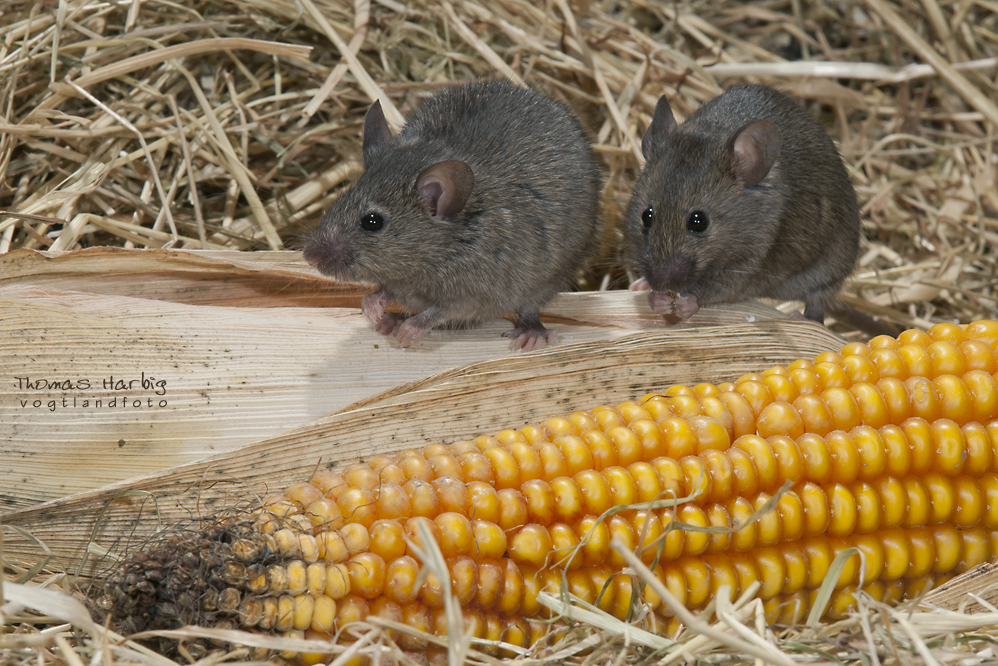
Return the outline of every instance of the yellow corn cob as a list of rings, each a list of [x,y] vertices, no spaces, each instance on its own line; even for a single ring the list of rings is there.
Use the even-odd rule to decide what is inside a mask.
[[[416,588],[420,566],[418,524],[426,524],[447,561],[452,590],[462,605],[466,626],[475,636],[526,647],[542,633],[528,621],[545,615],[537,593],[562,588],[620,618],[629,616],[633,578],[618,574],[625,563],[609,545],[615,537],[639,555],[678,599],[692,609],[700,608],[725,584],[736,594],[757,581],[770,621],[794,622],[807,615],[837,553],[858,548],[839,575],[827,613],[836,618],[853,606],[858,589],[888,602],[927,588],[998,554],[998,387],[995,380],[998,321],[961,326],[946,324],[860,343],[718,385],[677,386],[614,406],[604,406],[450,445],[435,444],[320,474],[264,501],[253,524],[280,561],[265,570],[233,567],[215,604],[221,613],[236,613],[244,626],[322,637],[371,614],[439,634],[445,632],[443,585],[432,573]],[[646,587],[641,600],[670,622],[660,599]],[[681,497],[690,501],[658,508],[619,508]],[[422,650],[426,645],[405,635],[397,637],[405,650]],[[746,522],[786,485],[773,510]],[[729,528],[718,535],[692,531],[681,526]],[[255,559],[252,544],[243,547],[245,563]]]

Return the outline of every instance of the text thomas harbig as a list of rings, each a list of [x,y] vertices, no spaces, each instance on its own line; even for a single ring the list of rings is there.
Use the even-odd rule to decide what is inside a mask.
[[[50,412],[60,408],[107,409],[134,409],[158,407],[163,408],[168,407],[168,401],[164,399],[167,389],[167,380],[145,375],[143,371],[138,378],[122,378],[114,375],[95,380],[87,378],[47,378],[15,377],[16,389],[23,391],[44,391],[48,393],[45,397],[34,395],[17,398],[21,408],[47,408]],[[113,395],[102,397],[88,395],[64,395],[69,392],[88,392],[91,391],[107,391]],[[57,391],[64,394],[56,397],[50,394]],[[145,392],[150,392],[159,399],[141,393]]]

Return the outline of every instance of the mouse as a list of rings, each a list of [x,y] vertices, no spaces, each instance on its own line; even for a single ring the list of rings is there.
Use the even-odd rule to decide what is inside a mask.
[[[640,277],[631,289],[649,289],[649,305],[659,314],[688,319],[702,307],[760,297],[805,302],[804,317],[823,324],[826,312],[876,335],[897,331],[851,308],[835,298],[847,276],[853,271],[860,247],[861,227],[857,196],[838,150],[823,126],[796,101],[769,86],[740,83],[703,105],[678,125],[666,95],[659,98],[650,125],[640,145],[647,164],[637,180],[625,215],[624,232],[629,259]]]
[[[462,326],[499,318],[513,319],[515,327],[506,333],[516,350],[530,351],[557,343],[557,334],[540,323],[540,307],[569,284],[576,270],[587,261],[597,241],[602,174],[580,122],[566,106],[535,90],[495,78],[453,85],[432,96],[414,113],[397,137],[390,130],[379,101],[370,106],[364,118],[362,150],[364,170],[357,182],[330,207],[304,245],[303,258],[327,277],[373,285],[376,290],[363,299],[362,309],[381,334],[394,336],[403,348],[418,343],[434,326]],[[405,314],[387,311],[392,303]]]

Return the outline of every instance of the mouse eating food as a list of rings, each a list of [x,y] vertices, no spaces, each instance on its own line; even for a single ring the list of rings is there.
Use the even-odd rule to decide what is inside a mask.
[[[568,284],[575,271],[585,262],[597,238],[601,178],[598,166],[578,120],[565,106],[535,91],[496,79],[451,86],[431,98],[416,112],[396,138],[377,102],[367,111],[363,132],[364,172],[356,184],[333,204],[305,245],[303,258],[326,276],[375,285],[376,291],[364,299],[362,309],[382,335],[394,334],[402,348],[418,342],[435,326],[469,324],[504,317],[516,319],[516,327],[507,333],[516,349],[533,350],[555,342],[555,334],[540,322],[540,307]],[[411,317],[387,311],[392,302]]]
[[[649,303],[657,313],[687,319],[704,306],[738,301],[755,297],[804,301],[804,316],[823,324],[826,312],[875,334],[890,329],[841,303],[835,296],[857,261],[861,229],[857,197],[842,160],[825,128],[792,99],[768,86],[738,84],[699,108],[681,125],[677,124],[666,96],[661,96],[641,145],[647,164],[636,184],[625,219],[625,232],[632,262],[650,290]]]

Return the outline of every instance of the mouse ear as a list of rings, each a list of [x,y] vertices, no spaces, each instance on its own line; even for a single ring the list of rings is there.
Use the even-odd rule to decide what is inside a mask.
[[[677,126],[671,107],[665,95],[662,95],[657,103],[651,124],[642,139],[642,152],[646,159],[650,159],[652,153],[664,143],[667,137],[673,133]]]
[[[376,101],[368,110],[366,114],[363,133],[363,154],[366,159],[370,150],[378,146],[393,143],[394,137],[388,125],[383,112],[380,101]]]
[[[782,146],[782,136],[776,125],[767,120],[757,120],[745,126],[737,132],[731,143],[731,148],[734,158],[736,176],[743,187],[750,187],[756,185],[769,173],[779,154]]]
[[[475,180],[471,169],[464,161],[455,161],[440,162],[425,169],[417,178],[416,187],[420,201],[429,216],[436,221],[452,221],[463,209],[473,189]]]

